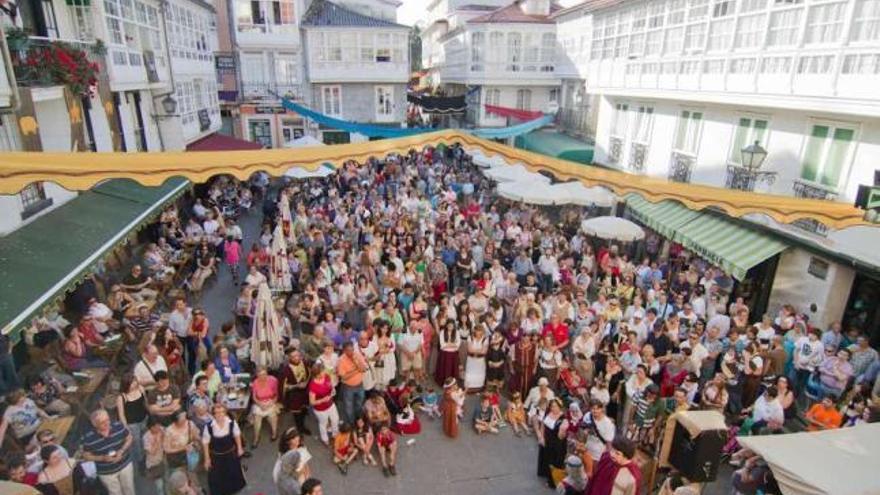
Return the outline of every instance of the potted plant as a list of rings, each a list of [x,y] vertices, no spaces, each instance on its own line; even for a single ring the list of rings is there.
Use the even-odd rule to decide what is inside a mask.
[[[26,50],[30,43],[29,33],[25,29],[14,26],[6,29],[6,37],[9,50],[13,52],[18,52]]]

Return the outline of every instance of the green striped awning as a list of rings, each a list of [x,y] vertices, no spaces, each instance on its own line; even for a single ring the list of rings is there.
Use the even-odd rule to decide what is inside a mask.
[[[631,193],[626,196],[626,204],[631,216],[640,223],[654,230],[666,238],[673,239],[680,228],[701,215],[701,213],[690,209],[677,201],[669,200],[653,203],[648,201],[638,194]]]
[[[708,261],[717,265],[729,273],[737,280],[743,280],[748,270],[786,249],[788,244],[763,232],[743,226],[727,218],[706,211],[680,228],[675,240]]]

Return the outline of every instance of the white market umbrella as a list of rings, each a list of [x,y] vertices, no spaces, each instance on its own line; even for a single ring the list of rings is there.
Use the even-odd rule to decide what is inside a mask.
[[[284,361],[284,353],[282,347],[282,328],[281,319],[276,310],[269,286],[263,282],[258,290],[255,313],[253,318],[251,360],[257,367],[265,367],[269,369],[276,369]]]
[[[629,242],[643,239],[645,236],[644,230],[633,222],[622,218],[609,216],[600,216],[582,221],[581,228],[586,234],[603,239],[614,240],[625,242]]]
[[[497,182],[539,182],[548,184],[551,182],[549,178],[538,173],[532,172],[527,169],[522,164],[514,164],[516,165],[496,166],[483,171],[484,175]]]
[[[618,200],[617,196],[607,189],[599,186],[588,187],[579,182],[565,182],[567,183],[557,184],[553,186],[554,191],[558,198],[557,204],[573,204],[583,206],[593,206],[605,208],[612,207]]]
[[[533,182],[503,182],[498,184],[496,191],[499,196],[514,201],[537,205],[548,205],[559,204],[557,195],[549,183]]]
[[[287,142],[282,146],[285,148],[298,148],[307,147],[322,146],[326,146],[326,144],[314,137],[310,135],[305,135]]]
[[[292,290],[292,279],[287,254],[287,244],[281,222],[279,222],[276,226],[273,236],[271,248],[270,263],[269,284],[272,290],[278,292],[287,292]]]
[[[292,167],[285,172],[284,176],[295,179],[299,179],[322,178],[327,177],[335,173],[335,169],[332,168],[325,165],[321,165],[316,170],[312,171],[296,166]]]

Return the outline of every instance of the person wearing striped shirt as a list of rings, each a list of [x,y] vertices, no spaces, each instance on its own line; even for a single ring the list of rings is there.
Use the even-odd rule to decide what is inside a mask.
[[[90,418],[93,428],[84,435],[81,442],[83,450],[83,460],[95,462],[98,476],[107,489],[109,495],[136,495],[134,483],[134,472],[131,457],[131,450],[133,439],[128,429],[120,421],[112,421],[106,410],[98,409],[91,414]]]

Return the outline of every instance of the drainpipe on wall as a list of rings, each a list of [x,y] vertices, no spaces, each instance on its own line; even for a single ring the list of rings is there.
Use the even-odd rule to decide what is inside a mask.
[[[0,43],[2,43],[2,52],[0,54],[3,58],[3,62],[7,72],[6,78],[12,92],[11,103],[10,107],[5,109],[0,109],[0,114],[11,113],[15,113],[19,110],[20,102],[20,97],[14,71],[14,67],[12,66],[11,57],[6,40],[5,30],[3,24],[0,22]]]

